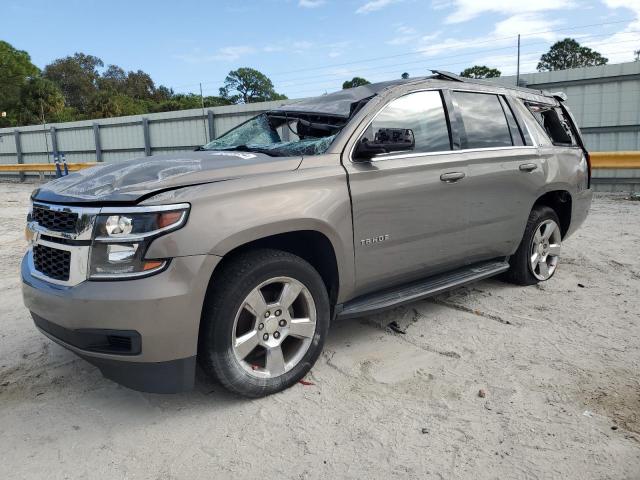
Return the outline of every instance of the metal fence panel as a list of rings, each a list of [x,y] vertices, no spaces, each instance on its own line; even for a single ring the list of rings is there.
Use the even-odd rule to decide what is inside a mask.
[[[132,149],[134,150],[112,151],[107,151],[103,152],[103,161],[106,163],[112,163],[116,162],[123,161],[135,158],[144,157],[144,150],[138,150]]]
[[[640,151],[640,132],[609,132],[607,133],[585,133],[584,137],[587,148],[591,151]]]
[[[0,135],[0,163],[16,163],[16,157],[15,138],[14,133],[8,132]]]
[[[95,145],[94,141],[93,128],[89,127],[79,128],[65,129],[61,128],[56,130],[58,151],[66,152],[79,151],[90,151],[95,150]],[[67,161],[71,161],[68,155],[67,156]]]
[[[160,121],[150,122],[150,137],[152,149],[191,147],[207,143],[207,118],[178,118],[172,121]]]
[[[135,150],[144,148],[144,141],[142,128],[141,124],[120,125],[119,124],[101,125],[99,130],[102,148],[104,151],[111,150]]]
[[[22,152],[21,161],[25,163],[48,163],[55,148],[65,153],[68,162],[117,162],[150,154],[188,151],[209,141],[212,133],[217,137],[259,113],[290,101],[277,101],[243,105],[235,105],[161,113],[53,124],[0,129],[0,163],[18,163],[15,130],[19,131],[19,140]],[[521,75],[521,82],[532,88],[539,88],[551,91],[564,91],[568,97],[568,103],[583,131],[588,148],[593,151],[640,150],[640,62],[550,72],[543,72]],[[622,177],[614,177],[612,173],[606,173],[602,178],[635,178],[638,171],[621,172]],[[494,79],[497,83],[514,85],[516,79],[512,76]],[[55,137],[51,136],[51,127],[55,128]],[[597,188],[606,188],[599,184]]]
[[[26,132],[20,134],[20,139],[22,146],[22,150],[24,154],[33,153],[42,153],[46,155],[48,151],[51,152],[52,142],[50,130],[46,129],[44,130],[39,130]]]
[[[261,112],[289,101],[276,101],[256,104],[214,107],[203,110],[198,109],[114,118],[21,127],[18,128],[25,163],[48,162],[54,151],[64,152],[68,162],[91,162],[95,161],[114,162],[159,153],[189,151],[209,141],[212,131],[216,137]],[[0,129],[0,163],[17,163],[17,156],[15,145],[15,128]],[[145,124],[148,128],[148,145],[145,144]],[[52,127],[55,133],[52,137]]]

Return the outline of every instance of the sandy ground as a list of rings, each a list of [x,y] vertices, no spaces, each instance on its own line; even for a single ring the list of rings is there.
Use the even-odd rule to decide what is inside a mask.
[[[300,385],[260,401],[236,398],[200,376],[193,393],[165,396],[134,392],[104,379],[96,369],[37,333],[21,300],[18,263],[25,248],[23,226],[31,186],[0,184],[0,479],[126,478],[179,479],[248,478],[315,478],[640,479],[640,203],[617,197],[597,197],[585,227],[566,242],[561,266],[553,279],[542,286],[522,288],[491,280],[378,316],[334,325],[324,353],[308,378],[314,385]],[[385,328],[394,319],[405,334]]]

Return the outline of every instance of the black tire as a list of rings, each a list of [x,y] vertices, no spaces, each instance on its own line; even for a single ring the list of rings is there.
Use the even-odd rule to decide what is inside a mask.
[[[520,285],[534,285],[542,282],[532,272],[529,259],[530,255],[530,250],[534,235],[539,226],[546,220],[552,220],[558,225],[560,225],[559,218],[553,209],[547,206],[535,206],[530,213],[522,240],[515,254],[509,258],[510,268],[506,273],[504,277],[507,281]]]
[[[308,373],[321,353],[330,323],[330,305],[325,284],[316,270],[302,258],[287,252],[270,249],[257,249],[239,254],[225,263],[219,273],[213,278],[206,297],[203,313],[199,338],[199,361],[205,372],[223,385],[226,389],[243,396],[254,398],[265,396],[285,389],[296,383]],[[246,371],[242,366],[233,351],[232,342],[235,317],[245,299],[253,289],[269,279],[281,276],[290,277],[302,283],[312,296],[316,311],[316,329],[307,351],[296,366],[279,376],[272,378],[257,378]]]

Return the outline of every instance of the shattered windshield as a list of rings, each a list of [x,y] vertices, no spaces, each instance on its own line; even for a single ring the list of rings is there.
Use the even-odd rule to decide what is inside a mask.
[[[235,128],[218,138],[201,147],[202,150],[229,150],[252,151],[274,156],[318,155],[326,151],[338,132],[340,128],[334,125],[327,128],[323,123],[315,123],[294,117],[290,118],[261,114]],[[279,129],[283,131],[288,130],[291,137],[296,139],[283,141]]]

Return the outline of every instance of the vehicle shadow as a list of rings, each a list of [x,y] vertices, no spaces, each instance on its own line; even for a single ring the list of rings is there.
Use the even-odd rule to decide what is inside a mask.
[[[223,408],[232,404],[238,406],[258,401],[230,393],[219,384],[212,380],[198,367],[193,391],[174,394],[157,394],[138,392],[119,385],[103,377],[99,369],[52,342],[46,340],[39,354],[24,359],[19,366],[11,370],[0,368],[0,413],[10,411],[13,405],[45,402],[49,405],[66,405],[71,397],[76,407],[94,407],[98,402],[103,414],[107,416],[124,407],[135,409],[140,405],[151,405],[166,413],[183,409],[214,408]],[[388,328],[389,323],[394,320],[401,330],[417,321],[428,321],[430,314],[443,307],[437,303],[453,296],[462,303],[471,292],[471,287],[462,287],[451,292],[415,302],[378,314],[360,318],[336,321],[331,327],[325,346],[325,351],[348,357],[351,348],[370,341],[372,335],[377,333],[393,335],[400,332]],[[495,292],[513,287],[497,279],[477,283],[472,287],[476,290]],[[323,368],[323,356],[309,375]],[[416,320],[416,308],[421,312]]]

